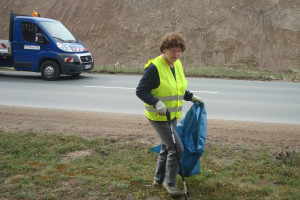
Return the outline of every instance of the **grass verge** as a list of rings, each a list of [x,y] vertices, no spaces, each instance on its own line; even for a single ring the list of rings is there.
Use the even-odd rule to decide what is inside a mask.
[[[203,67],[189,67],[184,69],[186,76],[195,77],[221,78],[237,79],[246,80],[274,80],[295,81],[300,81],[300,75],[299,71],[295,70],[269,71],[271,70],[260,70],[257,68],[247,68],[232,66],[207,66]],[[142,68],[132,68],[124,66],[110,67],[106,67],[96,66],[91,73],[110,73],[115,74],[113,73],[136,74],[142,74],[145,70]]]
[[[29,132],[8,132],[0,131],[0,199],[171,199],[162,188],[154,188],[148,187],[152,182],[155,168],[157,155],[149,151],[149,146],[132,142],[126,143],[116,143],[114,139],[104,138],[98,138],[90,140],[77,136],[69,136],[58,134],[53,134]],[[190,193],[190,199],[300,199],[300,173],[298,164],[299,152],[290,152],[288,156],[276,156],[268,149],[263,148],[253,149],[245,147],[212,144],[207,141],[206,151],[201,158],[201,173],[185,179]],[[178,177],[178,186],[182,189],[182,180]]]

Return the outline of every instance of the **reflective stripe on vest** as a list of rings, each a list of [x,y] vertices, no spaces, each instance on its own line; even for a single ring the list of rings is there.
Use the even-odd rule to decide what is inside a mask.
[[[179,108],[176,107],[168,108],[168,110],[171,114],[173,112],[182,111],[182,106],[178,107]],[[150,112],[157,112],[156,108],[153,107],[145,106],[145,109]]]
[[[158,88],[151,90],[151,94],[163,102],[166,106],[171,115],[171,119],[175,118],[180,119],[182,112],[182,107],[185,93],[187,85],[187,81],[185,78],[180,60],[178,59],[174,64],[175,73],[176,77],[176,81],[171,70],[169,66],[166,62],[162,56],[158,56],[158,57],[154,59],[149,61],[145,68],[149,66],[152,62],[156,66],[160,79],[160,84]],[[145,104],[145,113],[148,118],[155,121],[167,121],[166,116],[158,115],[156,108],[151,105]]]

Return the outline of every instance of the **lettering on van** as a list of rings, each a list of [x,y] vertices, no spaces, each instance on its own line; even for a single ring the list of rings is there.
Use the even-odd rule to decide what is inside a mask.
[[[40,50],[40,46],[34,45],[24,45],[24,49],[33,50]]]

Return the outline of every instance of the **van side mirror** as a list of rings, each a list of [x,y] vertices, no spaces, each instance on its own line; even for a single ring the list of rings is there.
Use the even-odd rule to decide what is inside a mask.
[[[43,44],[47,42],[45,41],[47,41],[45,36],[41,33],[37,33],[35,38],[35,42],[39,44]]]

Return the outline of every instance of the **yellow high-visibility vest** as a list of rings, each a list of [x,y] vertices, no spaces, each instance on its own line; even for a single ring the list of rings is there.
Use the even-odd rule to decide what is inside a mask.
[[[151,90],[151,94],[162,101],[166,106],[171,115],[171,119],[175,118],[180,119],[182,114],[182,107],[185,93],[187,86],[187,81],[184,74],[182,67],[181,61],[178,59],[174,64],[175,73],[176,77],[176,81],[171,70],[169,66],[166,62],[162,56],[159,56],[154,59],[149,61],[145,66],[146,69],[152,62],[156,66],[159,76],[160,80],[160,84],[158,88]],[[154,121],[167,121],[166,116],[162,116],[158,114],[156,108],[153,106],[145,103],[145,111],[146,117]]]

